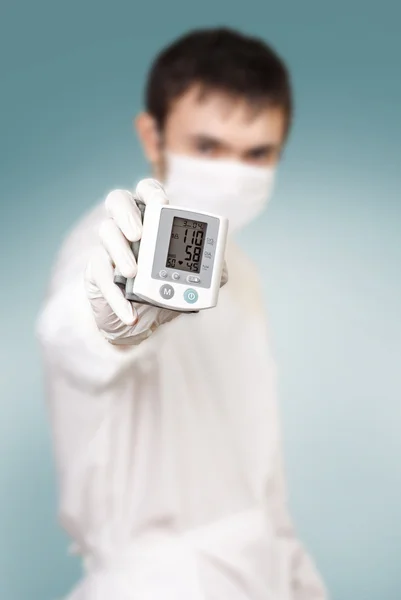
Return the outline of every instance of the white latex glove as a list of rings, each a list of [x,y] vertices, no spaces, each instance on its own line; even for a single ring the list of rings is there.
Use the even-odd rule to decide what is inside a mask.
[[[126,190],[114,190],[107,197],[105,203],[109,217],[101,225],[99,233],[102,244],[95,252],[88,264],[85,275],[85,284],[87,293],[98,328],[109,342],[116,345],[135,345],[148,337],[157,327],[179,316],[179,312],[126,300],[121,289],[114,282],[114,267],[126,278],[135,277],[137,270],[137,265],[129,243],[140,240],[142,232],[141,214],[135,202],[135,198],[147,205],[154,202],[168,205],[168,200],[161,184],[153,179],[143,179],[137,185],[135,196]],[[225,267],[221,283],[224,285],[228,279]]]

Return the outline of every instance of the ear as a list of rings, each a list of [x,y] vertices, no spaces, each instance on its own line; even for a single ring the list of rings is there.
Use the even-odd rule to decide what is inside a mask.
[[[155,119],[147,112],[141,112],[136,118],[133,123],[143,148],[145,155],[151,164],[155,165],[159,163],[161,157],[160,144],[160,140]]]

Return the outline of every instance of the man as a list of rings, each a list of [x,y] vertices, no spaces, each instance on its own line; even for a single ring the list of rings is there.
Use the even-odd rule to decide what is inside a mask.
[[[141,238],[141,218],[135,201],[172,203],[228,216],[233,234],[261,213],[271,192],[275,172],[291,121],[291,90],[287,71],[281,59],[263,42],[226,29],[196,31],[178,40],[158,56],[150,73],[146,93],[146,109],[134,123],[155,179],[142,180],[134,193],[116,189],[77,226],[62,247],[38,327],[44,353],[60,486],[60,514],[63,525],[84,559],[85,575],[68,600],[309,600],[326,598],[324,590],[312,562],[293,533],[286,505],[276,395],[276,374],[266,334],[258,272],[230,237],[226,256],[229,280],[224,276],[216,309],[185,315],[151,306],[129,303],[112,280],[115,266],[125,277],[135,276],[136,264],[128,243]]]

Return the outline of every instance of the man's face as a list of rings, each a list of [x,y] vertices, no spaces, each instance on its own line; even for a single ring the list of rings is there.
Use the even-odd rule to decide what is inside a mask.
[[[269,166],[275,165],[279,160],[285,137],[286,119],[282,108],[265,106],[256,111],[244,100],[231,98],[221,92],[210,92],[204,96],[200,95],[198,87],[194,86],[173,103],[166,120],[162,138],[157,134],[153,120],[147,115],[141,115],[137,121],[137,128],[147,156],[154,166],[156,174],[161,177],[164,173],[163,157],[165,149],[172,153],[201,158],[236,160],[250,165]],[[141,119],[147,120],[148,127],[141,123]]]

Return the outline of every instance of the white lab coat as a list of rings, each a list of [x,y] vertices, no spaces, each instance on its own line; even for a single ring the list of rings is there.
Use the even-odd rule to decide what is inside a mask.
[[[221,289],[218,307],[198,314],[183,315],[160,327],[147,340],[125,351],[108,344],[97,329],[84,291],[83,274],[90,252],[98,242],[98,225],[105,215],[101,204],[85,217],[64,243],[52,276],[49,292],[37,328],[43,351],[47,388],[59,482],[61,523],[73,540],[85,566],[82,579],[67,600],[311,600],[327,598],[314,565],[295,536],[287,511],[281,459],[281,445],[276,393],[276,370],[269,347],[258,275],[253,264],[230,242],[227,251],[229,282]]]

